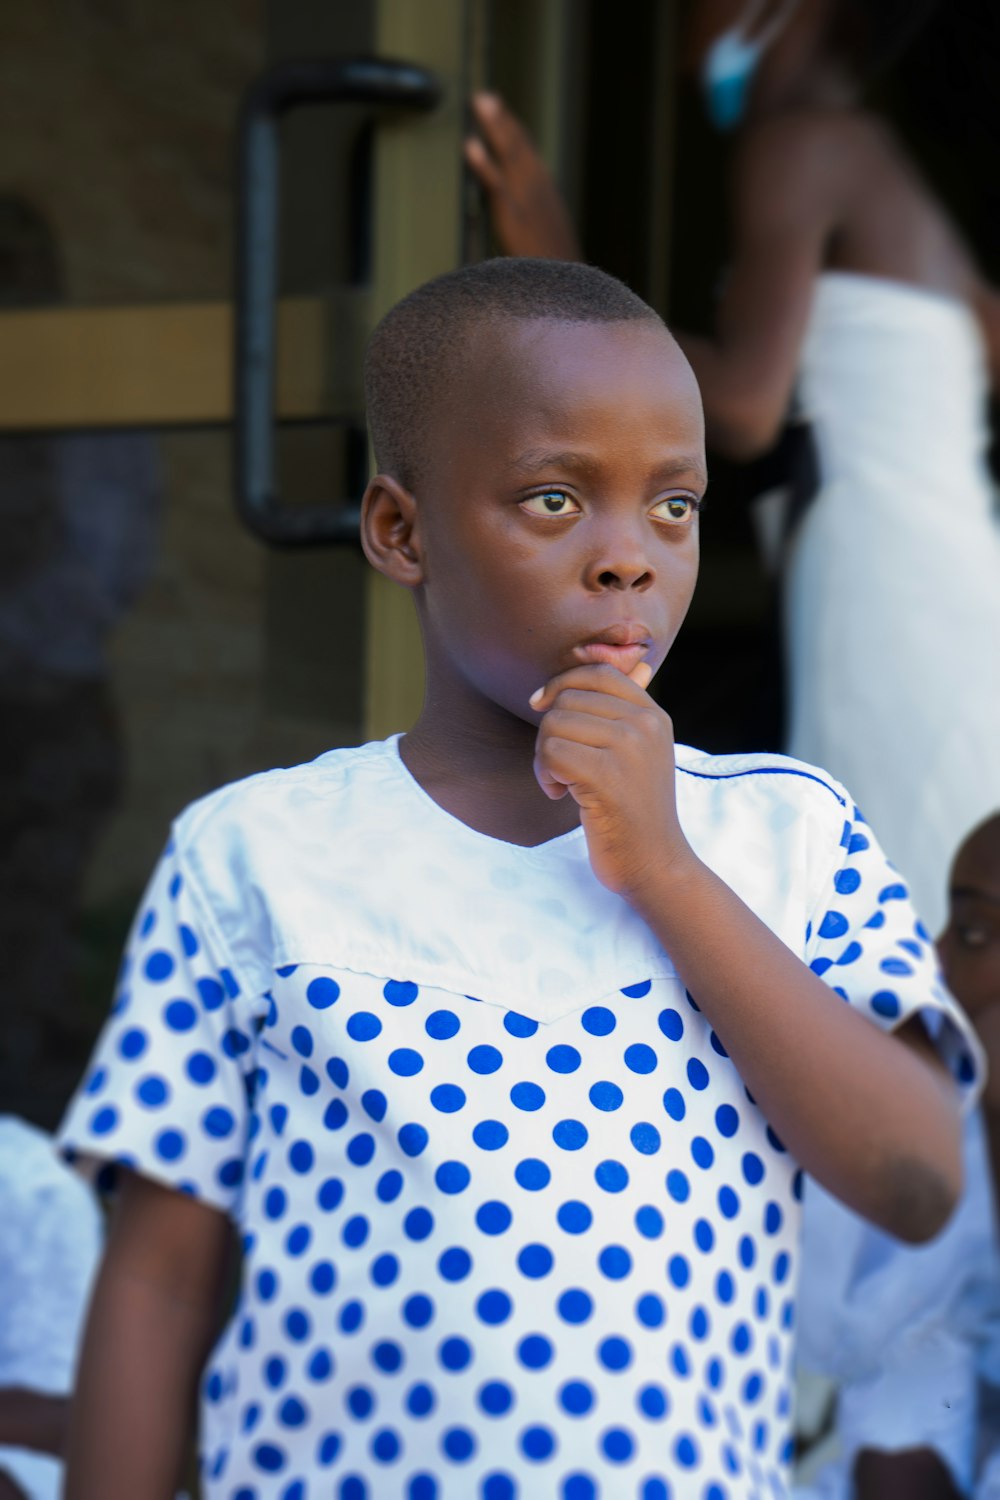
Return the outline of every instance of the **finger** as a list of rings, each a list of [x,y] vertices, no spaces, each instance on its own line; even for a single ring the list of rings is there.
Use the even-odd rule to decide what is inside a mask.
[[[556,738],[597,748],[606,748],[614,743],[617,730],[615,719],[588,712],[576,712],[556,706],[546,714],[539,731],[538,745],[544,745],[549,739]],[[597,695],[590,694],[590,698],[595,699]]]
[[[503,179],[501,173],[486,147],[478,138],[470,137],[463,143],[463,153],[467,164],[490,197],[499,195],[503,189]]]
[[[574,788],[594,784],[604,760],[602,749],[579,744],[572,741],[553,738],[535,752],[534,771],[541,788],[553,801],[569,793],[573,794]]]
[[[522,140],[527,139],[526,132],[498,94],[480,92],[472,95],[471,106],[474,117],[488,143],[498,156],[506,154]]]
[[[605,693],[634,702],[642,702],[642,689],[631,675],[626,675],[617,668],[607,664],[595,664],[572,668],[558,675],[533,693],[529,700],[530,706],[537,712],[544,712],[550,708],[561,690],[568,688],[578,688],[585,691]]]
[[[646,661],[642,661],[627,675],[641,690],[645,691],[648,687],[653,675],[653,670]]]
[[[565,711],[599,717],[605,720],[617,720],[634,710],[635,699],[627,699],[604,692],[585,691],[577,687],[564,687],[558,691],[545,715],[545,723],[555,714]]]

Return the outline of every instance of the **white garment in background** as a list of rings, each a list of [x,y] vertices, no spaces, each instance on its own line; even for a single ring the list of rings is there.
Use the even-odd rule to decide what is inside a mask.
[[[92,1279],[100,1253],[101,1227],[98,1205],[86,1186],[55,1152],[50,1136],[14,1116],[0,1116],[0,1385],[24,1387],[49,1394],[65,1395],[71,1391],[78,1343]],[[0,1473],[10,1474],[32,1500],[58,1500],[63,1465],[53,1458],[26,1450],[0,1447]]]
[[[790,697],[789,754],[820,765],[848,785],[891,859],[906,876],[918,911],[934,933],[943,925],[945,883],[952,856],[970,829],[1000,805],[1000,521],[985,460],[987,373],[979,326],[963,303],[913,286],[855,273],[827,272],[819,278],[800,369],[799,402],[815,433],[823,485],[789,547],[785,592],[785,625]]]

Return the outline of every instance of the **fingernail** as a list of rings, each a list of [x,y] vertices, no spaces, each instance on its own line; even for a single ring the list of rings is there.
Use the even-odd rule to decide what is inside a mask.
[[[533,692],[529,699],[531,706],[536,707],[538,703],[541,699],[545,691],[544,687],[541,687]]]

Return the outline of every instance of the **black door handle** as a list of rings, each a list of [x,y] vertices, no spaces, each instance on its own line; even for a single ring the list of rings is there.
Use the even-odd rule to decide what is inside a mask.
[[[280,167],[279,122],[289,108],[316,103],[361,103],[423,111],[435,108],[442,90],[433,74],[415,65],[383,59],[346,58],[281,63],[255,79],[244,96],[239,125],[237,218],[234,413],[234,473],[236,504],[243,521],[261,538],[274,545],[339,544],[357,542],[359,504],[289,505],[282,503],[275,482],[275,384],[277,261]]]

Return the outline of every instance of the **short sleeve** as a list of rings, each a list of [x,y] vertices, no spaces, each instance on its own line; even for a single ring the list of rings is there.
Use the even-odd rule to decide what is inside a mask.
[[[66,1156],[125,1166],[234,1215],[239,1203],[257,1069],[256,1036],[269,999],[246,994],[230,964],[209,910],[171,843],[156,869],[135,918],[120,972],[116,997],[85,1076],[60,1128],[59,1144]]]
[[[886,857],[871,830],[855,809],[853,818],[844,823],[839,848],[810,920],[806,938],[806,962],[835,992],[885,1030],[892,1030],[919,1015],[970,1104],[976,1099],[985,1071],[982,1051],[969,1021],[943,985],[932,938],[913,908],[905,882]]]

